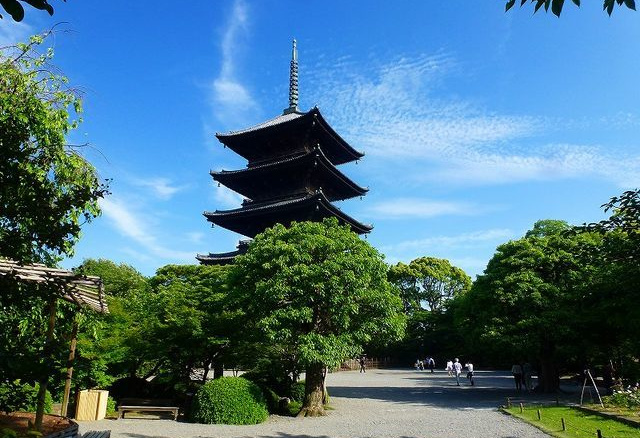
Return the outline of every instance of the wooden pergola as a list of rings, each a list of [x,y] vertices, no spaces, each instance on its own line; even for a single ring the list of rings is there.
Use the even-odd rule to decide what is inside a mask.
[[[48,345],[53,338],[57,305],[57,300],[62,299],[81,307],[86,307],[103,314],[108,313],[108,307],[104,299],[104,289],[101,277],[78,274],[64,269],[52,268],[42,264],[23,264],[9,259],[0,259],[0,278],[5,278],[24,283],[45,284],[51,286],[54,292],[48,298],[48,306],[49,320],[46,341]],[[68,360],[67,374],[61,415],[66,416],[67,412],[77,337],[78,323],[74,317],[74,321]],[[42,376],[40,381],[35,425],[38,431],[41,427],[44,411],[44,402],[49,376]]]

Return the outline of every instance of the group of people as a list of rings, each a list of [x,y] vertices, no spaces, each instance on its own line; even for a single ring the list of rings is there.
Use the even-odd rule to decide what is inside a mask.
[[[454,361],[448,360],[445,369],[449,376],[455,376],[457,385],[460,386],[460,376],[462,372],[463,367],[458,358],[455,358]],[[469,361],[463,366],[467,369],[467,373],[466,377],[469,381],[472,386],[475,384],[474,379],[474,367],[473,362]]]
[[[419,358],[415,362],[414,366],[416,370],[422,370],[429,369],[433,374],[435,367],[435,361],[433,357],[428,356],[424,360],[424,361]]]
[[[528,391],[532,391],[532,380],[533,368],[529,362],[522,363],[515,363],[512,367],[511,371],[514,378],[516,389],[519,391],[521,391],[523,387]]]

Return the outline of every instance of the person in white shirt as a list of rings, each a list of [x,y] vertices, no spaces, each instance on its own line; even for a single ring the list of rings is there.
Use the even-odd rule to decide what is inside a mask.
[[[456,379],[457,386],[460,386],[459,377],[461,373],[462,369],[462,366],[458,358],[455,358],[453,365],[453,369]]]
[[[446,371],[448,372],[448,376],[450,377],[452,376],[453,368],[453,361],[449,360],[446,364]]]
[[[472,363],[471,362],[467,362],[465,365],[465,366],[467,369],[467,376],[466,376],[472,386],[474,385],[474,378],[473,380],[474,374],[474,368]]]

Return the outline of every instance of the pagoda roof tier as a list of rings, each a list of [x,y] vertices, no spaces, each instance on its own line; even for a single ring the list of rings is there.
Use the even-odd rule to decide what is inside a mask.
[[[342,200],[365,195],[368,189],[360,186],[355,183],[333,165],[324,154],[320,148],[309,152],[302,152],[283,159],[239,170],[231,171],[210,172],[214,180],[254,201],[259,201],[281,196],[312,191],[322,188],[324,194],[329,201]]]
[[[235,250],[237,251],[233,251],[224,253],[210,253],[206,255],[197,254],[196,259],[205,265],[224,265],[233,263],[235,257],[242,254],[246,252],[246,251]]]
[[[370,232],[373,227],[359,222],[343,212],[332,204],[324,195],[321,190],[316,193],[301,195],[273,202],[253,203],[247,203],[242,208],[223,211],[205,212],[204,216],[211,222],[222,227],[246,236],[252,237],[277,223],[288,225],[294,221],[319,221],[328,217],[336,217],[341,223],[349,225],[354,232],[361,234]]]
[[[318,145],[330,161],[335,165],[341,164],[357,160],[363,157],[363,153],[357,151],[336,133],[322,116],[318,108],[315,107],[306,113],[295,111],[284,114],[262,123],[246,129],[227,133],[217,133],[216,137],[226,146],[251,163],[257,163],[283,156],[287,156],[303,148],[309,150]]]

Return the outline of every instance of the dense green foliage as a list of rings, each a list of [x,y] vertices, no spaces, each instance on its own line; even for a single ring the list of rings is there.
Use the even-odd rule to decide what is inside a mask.
[[[555,221],[539,221],[525,237],[499,246],[496,253],[489,262],[484,274],[478,277],[460,309],[470,344],[476,357],[491,358],[505,365],[510,361],[537,360],[541,382],[545,389],[553,390],[557,387],[559,374],[558,363],[564,363],[586,348],[581,328],[586,321],[580,311],[583,307],[583,299],[587,286],[593,279],[595,268],[582,254],[593,250],[599,245],[600,237],[589,233],[569,235],[562,232],[570,229],[568,224]]]
[[[48,64],[54,53],[49,49],[43,56],[35,52],[43,37],[32,37],[30,44],[0,49],[0,256],[27,262],[50,260],[51,255],[72,253],[74,243],[79,236],[81,225],[99,214],[98,199],[105,195],[107,189],[99,182],[95,168],[80,155],[76,149],[68,146],[65,140],[67,134],[79,122],[70,118],[71,111],[80,112],[80,100],[68,86],[66,78],[54,74]]]
[[[16,381],[5,383],[0,383],[0,412],[10,412],[19,411],[36,412],[37,397],[39,384],[32,385]],[[53,400],[49,391],[46,391],[44,409],[44,413],[51,413],[53,405]]]
[[[257,385],[241,377],[222,377],[207,383],[200,388],[194,397],[192,413],[192,420],[199,423],[212,424],[256,424],[264,421],[268,416],[267,405],[261,390]]]
[[[387,268],[378,252],[346,227],[338,225],[337,220],[326,220],[322,223],[293,223],[288,229],[279,224],[256,236],[245,255],[238,257],[230,272],[229,279],[233,304],[244,312],[243,333],[250,337],[263,336],[263,342],[276,346],[307,370],[305,408],[322,409],[323,371],[326,366],[334,367],[347,358],[357,356],[365,344],[376,338],[397,339],[402,333],[404,321],[399,297],[386,279]]]
[[[535,4],[534,13],[543,8],[548,12],[550,7],[553,14],[559,17],[563,9],[565,0],[507,0],[505,7],[506,12],[515,5],[516,1],[519,1],[521,7],[528,3]],[[615,6],[621,6],[623,5],[630,9],[635,10],[635,0],[603,0],[603,9],[610,15],[611,15]],[[571,0],[575,5],[579,7],[581,3],[581,0]]]
[[[404,363],[410,363],[418,357],[438,355],[442,357],[453,357],[459,353],[460,335],[454,331],[451,309],[456,299],[467,293],[471,286],[471,278],[461,269],[450,264],[448,260],[429,257],[422,257],[412,261],[408,264],[400,263],[390,267],[388,276],[391,283],[399,289],[407,318],[407,335],[402,343],[396,348],[396,353]]]

